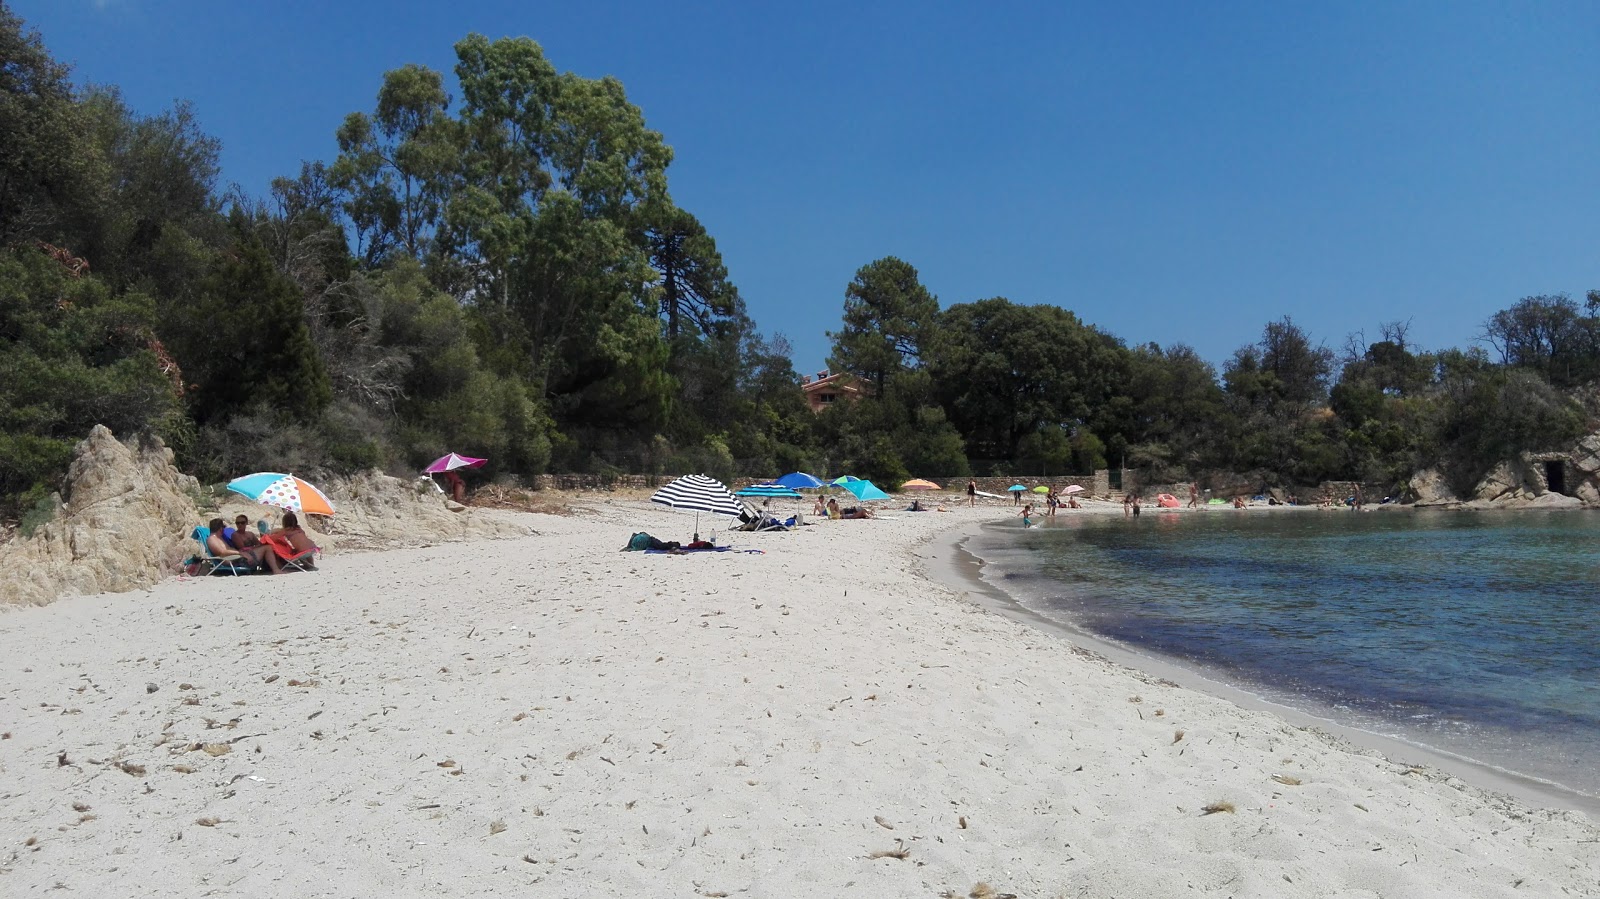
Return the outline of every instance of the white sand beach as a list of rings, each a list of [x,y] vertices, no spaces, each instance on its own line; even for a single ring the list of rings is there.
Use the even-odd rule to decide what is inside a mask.
[[[1016,514],[1008,505],[820,524],[789,533],[717,534],[743,551],[675,556],[617,552],[634,530],[687,540],[694,516],[633,500],[586,498],[567,516],[498,513],[535,529],[535,536],[327,556],[315,574],[164,581],[148,591],[71,598],[0,615],[0,895],[119,896],[539,896],[1500,897],[1600,895],[1600,828],[1581,812],[1542,809],[1376,753],[1135,669],[1001,614],[928,574],[917,552],[951,529]]]

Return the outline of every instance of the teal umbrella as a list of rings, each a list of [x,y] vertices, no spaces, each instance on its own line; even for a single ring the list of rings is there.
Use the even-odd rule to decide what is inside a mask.
[[[1010,492],[1016,493],[1019,492],[1026,492],[1028,488],[1020,484],[1015,484],[1006,489]]]
[[[889,495],[877,487],[869,480],[857,479],[842,485],[846,490],[864,502],[868,501],[885,500],[892,499]]]

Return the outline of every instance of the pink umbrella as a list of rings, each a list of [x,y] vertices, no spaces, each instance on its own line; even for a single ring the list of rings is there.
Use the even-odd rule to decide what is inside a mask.
[[[436,460],[424,469],[423,473],[432,474],[445,472],[463,468],[475,468],[483,466],[489,460],[482,458],[465,457],[452,452]]]

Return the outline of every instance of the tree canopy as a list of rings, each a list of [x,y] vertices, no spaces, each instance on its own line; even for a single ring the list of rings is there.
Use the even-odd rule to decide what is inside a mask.
[[[12,513],[45,497],[63,474],[70,449],[95,424],[164,436],[186,468],[209,480],[284,465],[311,474],[371,467],[407,472],[449,449],[491,458],[486,475],[526,477],[550,470],[608,473],[704,471],[728,478],[803,469],[870,476],[892,486],[907,477],[1079,473],[1122,464],[1168,480],[1226,471],[1280,484],[1339,478],[1398,485],[1420,466],[1440,464],[1464,487],[1515,452],[1563,447],[1588,428],[1600,366],[1600,294],[1526,296],[1488,319],[1480,348],[1425,350],[1408,341],[1408,323],[1385,323],[1377,341],[1351,334],[1340,357],[1286,316],[1275,320],[1217,369],[1189,347],[1130,344],[1088,323],[1093,310],[995,297],[942,304],[910,262],[889,255],[863,264],[845,287],[828,365],[857,380],[862,399],[810,412],[784,336],[760,331],[712,230],[668,190],[673,151],[616,79],[562,73],[533,39],[465,36],[451,73],[409,63],[378,77],[372,108],[351,112],[334,132],[337,154],[276,178],[264,198],[219,189],[221,144],[203,129],[203,111],[181,101],[152,114],[132,109],[114,86],[80,86],[22,20],[0,5],[0,510]]]

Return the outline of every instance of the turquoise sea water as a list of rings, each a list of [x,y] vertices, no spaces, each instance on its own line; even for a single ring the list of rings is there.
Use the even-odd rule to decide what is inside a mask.
[[[1363,729],[1423,744],[1600,797],[1600,514],[1589,512],[1460,513],[1315,511],[1257,514],[1222,511],[1181,514],[1148,513],[1140,518],[1065,515],[1034,529],[999,524],[967,542],[967,549],[985,562],[984,578],[1036,612],[1146,652],[1178,659],[1262,696]]]

